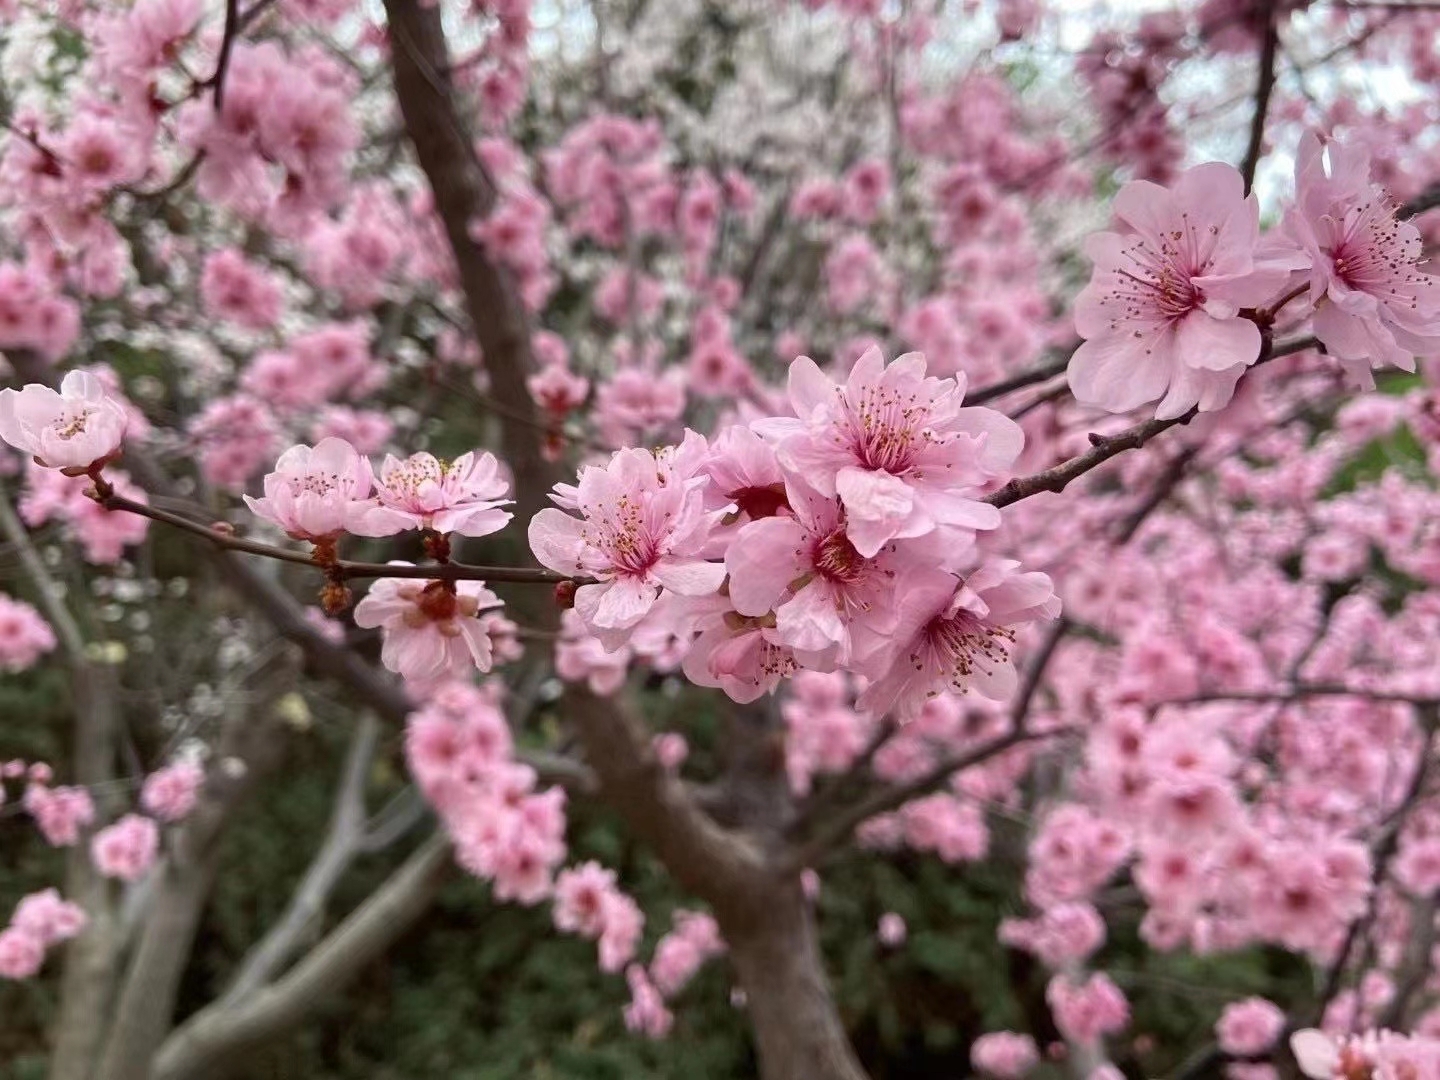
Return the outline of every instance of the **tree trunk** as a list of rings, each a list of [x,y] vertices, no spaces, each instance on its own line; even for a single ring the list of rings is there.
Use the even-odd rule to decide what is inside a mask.
[[[105,1033],[118,975],[121,948],[120,933],[108,882],[93,869],[87,843],[70,848],[67,859],[65,892],[68,899],[81,905],[90,918],[85,931],[66,946],[60,1003],[55,1023],[48,1080],[90,1080]],[[72,659],[72,691],[74,698],[76,741],[74,753],[77,782],[97,789],[102,821],[114,817],[113,796],[108,794],[106,784],[112,779],[115,750],[117,689],[114,668],[88,662],[81,653]]]
[[[762,1080],[865,1080],[866,1075],[856,1057],[832,997],[818,947],[813,919],[798,879],[769,881],[756,897],[756,917],[739,926],[722,926],[746,1002],[758,1049]]]

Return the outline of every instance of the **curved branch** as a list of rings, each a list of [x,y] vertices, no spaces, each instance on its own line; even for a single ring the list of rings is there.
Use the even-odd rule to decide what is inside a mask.
[[[326,837],[279,920],[247,956],[235,978],[220,1000],[223,1007],[239,1003],[274,978],[293,954],[304,931],[321,912],[327,898],[359,852],[365,820],[364,790],[380,728],[373,713],[363,712],[353,734],[342,772]]]
[[[449,840],[437,833],[421,847],[378,889],[285,976],[237,1005],[213,1004],[199,1011],[169,1036],[158,1053],[149,1080],[210,1080],[245,1050],[275,1038],[303,1022],[327,997],[341,990],[409,930],[430,907],[451,865]]]

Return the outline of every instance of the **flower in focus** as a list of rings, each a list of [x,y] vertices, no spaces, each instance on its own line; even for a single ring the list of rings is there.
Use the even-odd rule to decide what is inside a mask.
[[[926,700],[948,690],[962,694],[972,689],[992,700],[1003,700],[1013,692],[1018,681],[1010,655],[1018,625],[1059,616],[1061,603],[1048,576],[1039,572],[1017,573],[1018,561],[990,561],[958,583],[953,579],[939,588],[932,579],[921,579],[898,603],[906,618],[894,635],[896,647],[867,664],[875,679],[856,702],[859,709],[878,715],[892,711],[901,721],[915,717]]]
[[[1295,164],[1296,204],[1284,217],[1284,231],[1304,255],[1315,334],[1363,389],[1374,388],[1372,367],[1387,365],[1414,372],[1416,355],[1430,355],[1440,348],[1440,279],[1419,269],[1424,247],[1419,230],[1411,223],[1396,220],[1397,206],[1370,178],[1370,157],[1364,150],[1333,143],[1326,146],[1312,133],[1301,139]]]
[[[403,460],[387,455],[375,483],[374,504],[360,514],[350,530],[364,536],[383,536],[418,528],[479,538],[501,530],[513,515],[501,509],[510,488],[493,453],[466,453],[448,464],[423,451]]]
[[[586,627],[610,649],[620,647],[656,602],[662,587],[684,596],[702,596],[717,591],[725,575],[725,566],[699,557],[719,513],[704,511],[705,476],[683,477],[643,448],[616,452],[606,465],[583,468],[578,485],[556,500],[579,509],[581,519],[550,507],[537,513],[529,525],[530,546],[541,564],[561,574],[597,577],[599,582],[578,587],[574,607]]]
[[[48,467],[84,473],[114,457],[120,449],[127,425],[127,414],[123,405],[108,394],[104,382],[89,372],[71,371],[62,380],[59,392],[41,384],[29,384],[19,391],[9,388],[0,391],[0,439]]]
[[[1244,370],[1258,359],[1262,341],[1257,323],[1240,315],[1241,308],[1260,306],[1281,286],[1296,260],[1256,258],[1259,241],[1258,202],[1245,194],[1242,176],[1233,167],[1213,161],[1185,171],[1170,190],[1143,179],[1125,184],[1115,198],[1114,212],[1121,231],[1095,233],[1085,245],[1096,272],[1075,302],[1075,324],[1084,341],[1069,363],[1069,384],[1079,402],[1119,413],[1158,399],[1157,419],[1175,419],[1197,406],[1207,412],[1227,405]]]
[[[499,598],[481,582],[469,581],[450,582],[386,578],[376,580],[365,597],[354,607],[355,624],[363,628],[380,628],[383,636],[381,659],[386,668],[415,683],[428,686],[450,678],[465,678],[472,670],[489,671],[493,664],[492,644],[484,623],[477,616],[479,612],[502,606]]]
[[[775,445],[780,462],[824,496],[839,499],[845,511],[845,532],[859,555],[872,559],[889,540],[920,537],[945,526],[968,531],[996,528],[1000,520],[998,510],[976,499],[986,484],[1005,473],[1022,449],[1024,438],[1019,426],[1001,414],[986,408],[962,408],[964,384],[955,380],[926,377],[926,360],[918,353],[905,354],[886,366],[879,349],[871,347],[857,361],[843,386],[836,386],[809,357],[797,358],[789,370],[789,397],[797,418],[765,419],[751,426]]]
[[[318,541],[333,539],[357,522],[369,507],[363,502],[371,491],[372,473],[369,461],[357,453],[348,442],[333,437],[321,440],[315,447],[296,445],[285,451],[276,463],[276,468],[264,478],[264,497],[257,499],[245,494],[244,500],[255,514],[279,526],[294,539]]]

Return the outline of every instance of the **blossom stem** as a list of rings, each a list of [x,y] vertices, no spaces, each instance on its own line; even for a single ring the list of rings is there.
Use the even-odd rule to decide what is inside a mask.
[[[423,566],[413,566],[358,562],[337,559],[324,569],[338,581],[378,577],[451,581],[472,580],[518,584],[552,585],[585,581],[546,570],[522,567],[476,566],[453,563]],[[128,498],[97,486],[92,497],[107,510],[133,513],[198,536],[218,547],[320,569],[320,565],[311,554],[245,539],[234,535],[227,524],[205,524]]]

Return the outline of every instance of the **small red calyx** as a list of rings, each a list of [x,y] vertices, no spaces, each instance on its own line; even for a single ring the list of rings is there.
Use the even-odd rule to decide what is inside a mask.
[[[461,609],[455,586],[452,582],[440,581],[432,581],[425,586],[416,601],[417,606],[430,621],[443,622],[455,618]]]
[[[554,594],[557,607],[563,610],[568,610],[574,607],[577,584],[572,580],[567,579],[556,584]]]

